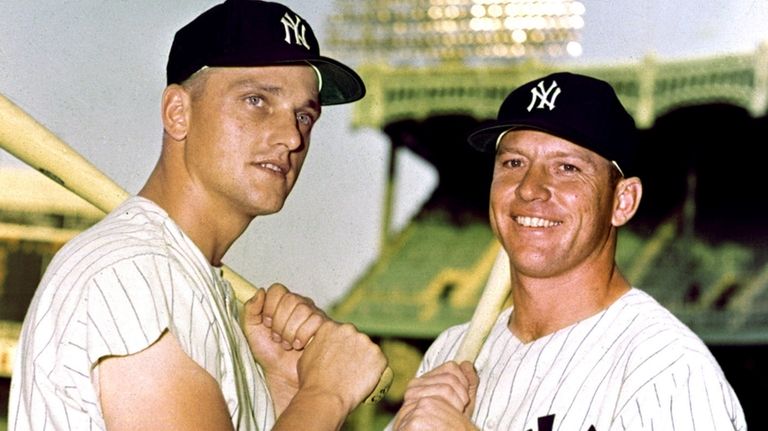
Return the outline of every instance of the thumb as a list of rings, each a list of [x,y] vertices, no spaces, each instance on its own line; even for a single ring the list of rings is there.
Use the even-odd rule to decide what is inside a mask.
[[[257,325],[262,323],[264,306],[266,301],[266,291],[262,288],[258,288],[255,293],[244,305],[243,323],[250,325]]]
[[[465,361],[460,364],[460,369],[467,379],[468,383],[468,394],[470,400],[465,410],[465,414],[471,415],[473,413],[479,382],[479,376],[472,362]]]

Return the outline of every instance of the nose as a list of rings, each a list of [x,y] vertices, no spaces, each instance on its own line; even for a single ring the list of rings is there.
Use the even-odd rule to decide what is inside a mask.
[[[294,151],[300,148],[303,143],[303,136],[300,130],[297,118],[295,114],[293,112],[289,113],[282,113],[278,116],[273,117],[271,120],[275,122],[274,127],[273,143],[276,145],[283,145],[290,151]]]
[[[538,165],[533,165],[525,173],[518,184],[516,190],[516,194],[523,200],[527,201],[546,200],[551,197],[551,191],[549,185],[550,177],[545,167]]]

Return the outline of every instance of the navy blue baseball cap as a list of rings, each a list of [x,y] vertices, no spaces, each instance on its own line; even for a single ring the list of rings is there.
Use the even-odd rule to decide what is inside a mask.
[[[361,99],[365,94],[365,87],[361,78],[354,70],[336,60],[320,55],[318,41],[309,23],[287,7],[278,3],[256,0],[227,0],[204,12],[175,33],[167,64],[167,84],[179,84],[204,67],[245,67],[308,63],[314,67],[320,78],[320,101],[323,106],[352,102]]]
[[[566,72],[558,72],[529,82],[513,90],[502,103],[495,122],[472,133],[468,139],[471,145],[482,151],[495,151],[500,137],[507,131],[519,129],[539,130],[567,140],[592,151],[614,163],[622,174],[630,172],[637,139],[637,131],[634,120],[622,104],[610,84],[594,77]]]

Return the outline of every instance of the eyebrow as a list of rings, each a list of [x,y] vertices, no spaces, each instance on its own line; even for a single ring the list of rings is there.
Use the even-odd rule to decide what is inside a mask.
[[[279,86],[276,86],[262,83],[257,80],[250,78],[244,78],[231,82],[227,87],[228,90],[235,90],[244,89],[242,90],[256,89],[270,93],[275,95],[279,95],[283,92],[283,88]]]
[[[258,90],[277,96],[284,94],[284,87],[275,85],[265,84],[252,78],[243,78],[233,82],[226,88],[229,90]],[[319,115],[321,111],[321,105],[318,98],[310,98],[301,106],[315,110]]]
[[[586,152],[591,151],[584,148],[585,152],[576,151],[574,152],[570,152],[555,150],[546,154],[547,157],[564,158],[574,158],[584,162],[595,168],[599,167],[597,161]],[[526,152],[521,150],[513,144],[505,146],[502,143],[497,150],[497,155],[506,154],[518,154],[522,156],[526,156]]]
[[[599,166],[596,159],[587,153],[575,152],[565,152],[557,151],[553,153],[555,157],[570,158],[574,158],[579,160],[590,165],[593,169],[597,169]],[[586,149],[585,149],[587,151],[591,151]]]

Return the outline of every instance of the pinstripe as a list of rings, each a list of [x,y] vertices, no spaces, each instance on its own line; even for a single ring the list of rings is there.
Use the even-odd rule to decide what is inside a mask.
[[[579,352],[583,349],[585,344],[589,338],[589,335],[593,333],[600,323],[601,323],[606,315],[602,314],[597,316],[597,319],[584,336],[580,338],[573,352],[564,368],[561,376],[556,387],[560,388],[568,370]],[[561,413],[562,416],[567,416],[576,401],[577,401],[577,397],[566,395],[566,397],[571,398],[571,401],[564,413]],[[579,386],[578,394],[584,386],[588,377],[596,370],[597,363],[595,364],[586,375]],[[552,408],[556,398],[562,393],[559,389],[555,393],[549,406],[549,413],[553,412]],[[576,330],[576,324],[570,328],[569,334]],[[608,347],[610,348],[616,340]],[[604,380],[607,376],[607,373],[603,378]],[[597,394],[593,393],[593,397]]]
[[[586,377],[579,387],[579,390],[576,397],[574,397],[568,407],[562,415],[561,420],[556,429],[559,430],[563,428],[563,423],[567,420],[572,408],[579,402],[581,402],[579,394],[583,393],[586,395],[590,395],[588,405],[593,405],[598,394],[597,390],[593,392],[585,391],[580,390],[586,385],[587,380]],[[581,429],[586,426],[588,426],[587,422],[589,419],[588,411],[583,411],[582,421],[577,429]],[[609,375],[609,373],[604,373],[600,381],[599,388],[605,382]],[[594,368],[586,375],[589,376],[596,368]]]
[[[127,343],[121,332],[120,328],[117,324],[117,320],[112,310],[110,303],[101,287],[98,283],[94,281],[98,291],[102,298],[106,309],[109,314],[110,318],[108,321],[114,328],[122,343],[124,347],[122,354],[126,354],[130,351]],[[105,342],[108,341],[104,337]]]
[[[534,380],[536,379],[537,371],[539,368],[540,363],[546,349],[550,344],[554,338],[549,338],[545,344],[536,356],[536,359],[533,366],[533,371],[529,377],[525,392],[523,396],[527,398],[529,391],[538,392],[537,388],[534,384]],[[513,393],[509,392],[507,394],[507,403],[511,402],[512,394]],[[526,420],[531,412],[530,408],[526,413]]]
[[[669,406],[669,415],[672,419],[670,422],[671,430],[674,431],[676,430],[676,421],[674,420],[675,416],[674,413],[675,411],[674,406],[675,402],[675,398],[671,397],[670,399]]]
[[[656,381],[657,378],[667,372],[678,360],[683,359],[682,355],[664,368],[658,370],[656,374],[647,377],[646,383],[650,383]],[[629,400],[633,399],[638,392],[646,386],[643,384],[638,386],[635,391],[629,394]],[[622,411],[626,405],[626,404],[620,406],[615,410]],[[674,380],[674,374],[671,375],[673,382]],[[672,387],[677,387],[677,385],[673,383]],[[656,390],[658,388],[653,388]]]
[[[65,415],[66,422],[68,429],[72,429],[73,427],[66,409],[66,405],[65,407],[64,404],[63,400],[61,401],[62,405],[62,409]]]
[[[572,353],[565,362],[562,368],[562,371],[558,380],[557,386],[559,386],[565,378],[566,374],[570,367],[575,355],[576,354]],[[568,343],[568,341],[573,333],[575,327],[568,328],[567,334],[563,343],[560,348],[560,352],[563,352],[564,348]],[[553,397],[548,407],[547,411],[552,411],[552,405],[554,402],[554,397]],[[528,416],[526,418],[526,422],[530,417],[532,405],[528,412]],[[552,367],[555,367],[557,361],[553,361]],[[558,357],[560,356],[558,353]]]
[[[98,322],[95,320],[89,315],[89,319],[90,325],[105,345],[108,344],[106,337],[102,333]]]
[[[236,310],[231,304],[231,287],[220,277],[220,270],[211,267],[189,238],[157,206],[142,198],[131,198],[99,223],[68,243],[51,262],[34,297],[24,323],[16,363],[20,366],[11,383],[9,426],[11,430],[45,430],[104,429],[94,379],[98,373],[98,360],[106,355],[132,354],[152,344],[166,329],[175,334],[186,353],[209,372],[219,382],[236,429],[270,429],[274,421],[274,414],[262,370],[252,359],[247,343],[239,327]]]
[[[491,404],[490,403],[493,398],[493,389],[489,395],[488,390],[490,384],[498,381],[496,377],[505,369],[508,362],[511,361],[511,357],[516,354],[521,345],[517,345],[508,358],[506,363],[502,364],[498,363],[495,365],[501,369],[498,371],[491,371],[490,375],[495,377],[481,382],[478,388],[478,392],[483,394],[482,398],[478,397],[478,400],[484,400],[477,404],[484,406],[483,407],[486,417],[491,408]],[[500,350],[506,352],[509,348],[509,344],[513,341],[510,339],[505,339],[497,333],[495,337],[494,345],[501,341],[503,346]]]
[[[582,431],[594,426],[595,431],[648,429],[655,430],[746,430],[744,415],[737,398],[712,355],[698,337],[649,296],[640,290],[633,289],[603,312],[527,344],[521,343],[506,327],[513,309],[507,309],[500,315],[476,361],[480,382],[472,420],[484,429],[536,430],[538,417],[555,415],[554,429],[565,431]],[[422,374],[451,359],[450,353],[466,331],[468,323],[450,328],[442,333],[428,350],[418,374]]]
[[[505,392],[506,388],[502,387],[500,380],[497,380],[490,394],[489,400],[493,400],[497,398],[496,395],[500,389]],[[515,386],[515,382],[518,376],[520,368],[517,368],[513,373],[510,386]],[[527,348],[521,345],[520,347],[524,352],[522,356],[523,361],[527,356],[530,351],[530,346]],[[509,363],[511,362],[514,356],[510,356],[507,360],[503,365],[503,368],[507,368]],[[520,405],[513,405],[515,410],[519,411],[521,407]],[[489,411],[493,404],[490,403],[486,406]],[[485,427],[487,423],[483,422],[483,427]],[[509,396],[507,399],[507,406],[509,400]]]

